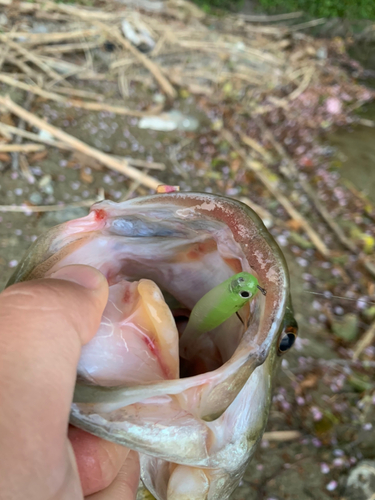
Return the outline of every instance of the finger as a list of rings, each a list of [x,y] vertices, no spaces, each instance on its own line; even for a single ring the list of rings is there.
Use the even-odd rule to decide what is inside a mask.
[[[57,481],[62,481],[61,474],[68,474],[60,464],[67,456],[66,432],[76,375],[76,370],[82,344],[90,340],[97,330],[108,296],[108,288],[105,278],[97,271],[86,266],[69,266],[55,273],[52,279],[37,280],[13,285],[0,294],[0,397],[2,412],[0,423],[0,448],[3,456],[7,458],[1,462],[2,477],[17,477],[20,485],[23,480],[33,482],[36,478],[45,477],[48,483],[45,488],[54,488]]]
[[[86,496],[102,490],[109,486],[115,479],[128,455],[130,450],[125,447],[99,438],[73,426],[70,426],[68,433],[74,452],[81,482],[83,493]]]
[[[138,453],[131,451],[130,452],[113,483],[104,490],[89,496],[85,497],[85,500],[135,500],[139,482],[140,473],[139,458]]]

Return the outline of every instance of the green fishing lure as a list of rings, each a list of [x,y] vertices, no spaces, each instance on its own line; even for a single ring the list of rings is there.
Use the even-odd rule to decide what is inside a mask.
[[[212,289],[201,298],[196,304],[191,312],[189,320],[180,340],[180,346],[192,341],[193,339],[206,332],[212,330],[220,325],[234,314],[253,298],[259,289],[265,295],[266,291],[258,285],[258,281],[256,277],[246,272],[241,272],[231,277]]]

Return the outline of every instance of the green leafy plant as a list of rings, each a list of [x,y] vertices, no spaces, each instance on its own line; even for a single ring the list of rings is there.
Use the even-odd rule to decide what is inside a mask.
[[[337,17],[353,19],[375,19],[375,2],[372,0],[344,0],[320,0],[319,2],[308,0],[259,0],[261,6],[270,12],[284,12],[301,10],[314,17]]]

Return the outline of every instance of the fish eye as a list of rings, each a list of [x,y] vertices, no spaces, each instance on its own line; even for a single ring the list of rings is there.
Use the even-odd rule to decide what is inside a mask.
[[[296,325],[289,325],[283,330],[281,338],[279,342],[278,351],[279,355],[283,354],[289,350],[294,344],[297,337],[298,331],[298,327],[296,323],[294,324]]]
[[[293,333],[286,333],[288,334],[284,335],[279,344],[279,354],[282,354],[288,351],[293,345],[297,336]]]
[[[239,294],[241,297],[245,299],[245,298],[249,298],[253,295],[250,292],[246,291],[241,291]]]

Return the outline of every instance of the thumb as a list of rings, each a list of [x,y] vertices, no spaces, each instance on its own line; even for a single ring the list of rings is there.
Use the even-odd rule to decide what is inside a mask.
[[[90,267],[77,265],[62,268],[49,278],[21,283],[13,285],[0,294],[0,399],[2,403],[2,417],[0,421],[0,448],[7,459],[2,468],[9,469],[8,477],[17,478],[17,483],[22,484],[24,480],[34,484],[36,478],[45,477],[43,496],[61,480],[58,476],[64,468],[60,465],[68,462],[66,436],[70,409],[76,376],[76,370],[82,345],[88,342],[96,333],[108,296],[107,281],[101,273]]]

